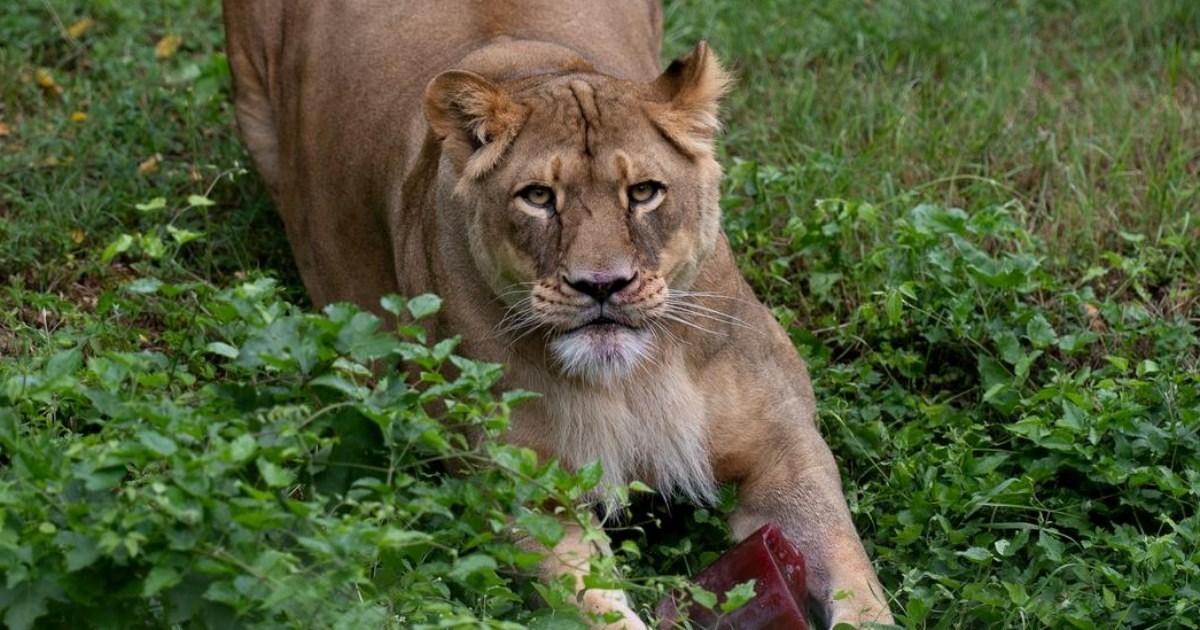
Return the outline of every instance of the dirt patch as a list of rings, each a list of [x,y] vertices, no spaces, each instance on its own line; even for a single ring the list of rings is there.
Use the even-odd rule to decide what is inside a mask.
[[[0,356],[16,356],[24,351],[21,343],[21,339],[14,332],[3,327],[0,327]]]

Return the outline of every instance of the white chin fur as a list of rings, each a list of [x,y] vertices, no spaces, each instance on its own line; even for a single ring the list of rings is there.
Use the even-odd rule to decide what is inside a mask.
[[[586,327],[571,333],[560,335],[552,341],[551,348],[558,363],[563,372],[590,382],[609,383],[623,379],[632,374],[639,364],[649,356],[652,346],[650,335],[645,331],[614,325],[599,325]]]

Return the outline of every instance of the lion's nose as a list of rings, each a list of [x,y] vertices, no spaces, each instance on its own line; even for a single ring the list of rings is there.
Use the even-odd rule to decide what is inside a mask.
[[[593,298],[598,302],[603,302],[629,285],[636,279],[637,273],[635,271],[629,274],[617,273],[584,273],[574,278],[564,277],[564,281],[572,288]]]

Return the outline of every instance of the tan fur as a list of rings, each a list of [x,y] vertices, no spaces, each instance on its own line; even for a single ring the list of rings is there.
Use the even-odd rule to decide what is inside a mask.
[[[225,15],[240,131],[282,214],[305,283],[316,305],[348,300],[376,310],[383,294],[436,292],[445,300],[432,332],[463,335],[463,353],[507,365],[502,387],[537,390],[545,396],[516,410],[506,439],[576,467],[599,458],[607,485],[643,480],[662,491],[708,501],[717,483],[737,482],[740,502],[730,524],[739,539],[767,521],[778,523],[808,558],[810,591],[830,622],[891,621],[885,598],[851,523],[834,460],[816,429],[814,400],[806,371],[787,337],[740,276],[719,225],[719,167],[714,157],[718,102],[729,82],[715,56],[702,44],[660,74],[661,14],[656,2],[583,0],[294,2],[286,0],[225,0]],[[570,527],[568,537],[546,556],[544,576],[586,574],[589,556],[607,552]],[[620,592],[586,591],[578,580],[582,608],[623,613],[622,627],[643,628]],[[596,499],[614,499],[601,488]]]

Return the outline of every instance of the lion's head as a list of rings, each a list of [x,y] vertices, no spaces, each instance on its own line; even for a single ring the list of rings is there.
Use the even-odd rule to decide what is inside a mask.
[[[498,84],[466,71],[451,71],[434,78],[426,92],[426,115],[455,171],[454,196],[470,210],[468,237],[475,266],[497,298],[511,307],[500,328],[509,335],[543,332],[558,367],[565,373],[589,380],[609,380],[626,376],[654,354],[661,339],[671,337],[667,321],[686,321],[689,306],[682,299],[719,236],[719,166],[713,156],[713,137],[718,127],[716,109],[728,79],[703,42],[651,83],[634,83],[590,72],[565,72]]]

